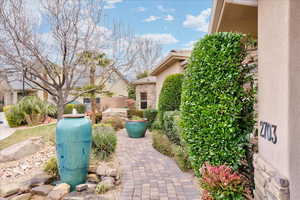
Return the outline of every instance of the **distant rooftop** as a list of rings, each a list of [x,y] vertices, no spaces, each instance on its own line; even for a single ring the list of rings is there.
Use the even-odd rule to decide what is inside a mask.
[[[150,77],[144,77],[146,78],[139,79],[133,82],[134,85],[138,85],[147,84],[156,83],[156,77],[152,76],[148,76]]]
[[[151,73],[152,76],[156,76],[157,75],[166,69],[174,63],[174,62],[179,61],[184,61],[188,58],[189,58],[191,54],[191,50],[171,50],[167,56],[159,63]]]

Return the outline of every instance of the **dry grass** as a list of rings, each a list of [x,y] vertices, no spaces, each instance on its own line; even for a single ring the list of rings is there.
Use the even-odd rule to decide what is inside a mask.
[[[46,125],[30,128],[23,129],[19,130],[16,130],[15,133],[8,137],[0,141],[0,150],[1,150],[12,145],[23,141],[32,137],[36,137],[40,136],[47,142],[54,142],[55,134],[55,130],[56,124],[52,124],[50,125]]]

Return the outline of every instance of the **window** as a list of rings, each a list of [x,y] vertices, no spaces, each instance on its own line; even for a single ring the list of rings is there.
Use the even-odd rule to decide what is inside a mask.
[[[99,104],[100,104],[100,98],[96,98],[96,103]]]
[[[140,92],[140,108],[143,109],[147,109],[147,93],[146,92],[142,92],[141,94]]]
[[[90,98],[84,98],[83,101],[84,104],[90,104],[91,100],[90,102]]]

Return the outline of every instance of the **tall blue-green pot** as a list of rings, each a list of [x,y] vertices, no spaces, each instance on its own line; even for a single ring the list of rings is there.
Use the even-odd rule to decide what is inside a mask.
[[[70,116],[66,116],[58,122],[56,130],[56,149],[59,169],[59,173],[61,180],[61,182],[68,183],[73,190],[76,185],[84,183],[86,179],[88,171],[92,139],[92,129],[90,120],[89,120],[83,116]]]

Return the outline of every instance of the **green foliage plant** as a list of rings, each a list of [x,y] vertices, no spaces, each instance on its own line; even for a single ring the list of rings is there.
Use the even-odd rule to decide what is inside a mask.
[[[144,116],[144,112],[142,110],[134,109],[130,109],[128,110],[127,111],[127,116],[130,120],[133,116],[138,116],[142,118]]]
[[[97,157],[98,158],[101,160],[106,160],[114,153],[116,148],[117,142],[116,132],[112,129],[107,129],[99,128],[102,126],[97,126],[99,127],[94,127],[93,132],[93,141],[92,143],[93,151]]]
[[[73,109],[76,109],[77,111],[77,113],[81,114],[85,113],[85,111],[86,109],[84,104],[67,104],[65,107],[64,114],[72,114]]]
[[[199,167],[208,162],[213,165],[221,165],[225,164],[231,167],[235,170],[242,166],[242,162],[246,157],[246,150],[249,143],[249,137],[253,129],[255,123],[254,116],[255,88],[251,87],[246,90],[242,87],[246,84],[253,85],[254,79],[249,66],[241,64],[246,55],[247,42],[243,34],[231,33],[218,33],[206,36],[195,45],[186,70],[184,82],[182,88],[181,123],[183,139],[187,145],[191,162],[195,173],[199,175]]]
[[[161,126],[163,123],[163,116],[164,112],[169,111],[179,110],[181,102],[181,91],[183,79],[183,74],[172,74],[167,77],[164,81],[159,97],[158,107],[158,111],[159,119],[161,123]]]
[[[153,123],[154,123],[155,120],[158,112],[156,109],[147,109],[143,111],[143,117],[147,119],[150,129],[151,128]]]
[[[44,165],[43,170],[50,175],[54,177],[59,177],[58,166],[56,157],[53,157],[49,159]]]
[[[179,123],[180,112],[178,111],[166,111],[163,116],[163,120],[164,124],[163,125],[163,129],[166,135],[173,144],[180,145],[181,143],[181,139]]]
[[[97,195],[98,194],[103,194],[107,192],[107,190],[108,192],[110,188],[106,185],[101,183],[99,183],[96,187],[95,191]]]

